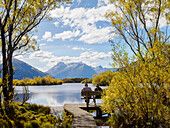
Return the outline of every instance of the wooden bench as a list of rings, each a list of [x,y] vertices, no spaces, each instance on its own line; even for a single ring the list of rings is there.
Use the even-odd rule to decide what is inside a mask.
[[[88,109],[89,104],[89,100],[92,99],[101,99],[99,97],[101,96],[101,92],[99,91],[83,91],[85,92],[81,92],[81,96],[84,96],[80,99],[85,99],[86,101],[86,105]]]

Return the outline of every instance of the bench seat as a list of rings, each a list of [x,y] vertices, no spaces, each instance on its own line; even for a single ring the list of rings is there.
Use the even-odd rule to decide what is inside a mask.
[[[101,99],[99,97],[101,96],[101,92],[99,91],[83,91],[82,93],[81,91],[81,96],[84,96],[80,99],[85,99],[86,100],[87,108],[88,108],[89,103],[89,99],[95,99],[93,98],[97,99]]]

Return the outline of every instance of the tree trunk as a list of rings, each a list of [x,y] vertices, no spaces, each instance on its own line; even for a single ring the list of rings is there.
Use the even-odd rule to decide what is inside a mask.
[[[13,76],[14,74],[13,69],[13,65],[12,60],[13,52],[11,46],[12,45],[9,45],[9,49],[8,60],[8,66],[9,70],[8,68],[9,72],[8,83],[9,92],[10,96],[9,94],[9,100],[12,100],[13,98],[14,93],[13,82]]]
[[[8,85],[8,66],[7,62],[6,49],[5,35],[4,28],[1,28],[1,33],[2,47],[2,51],[3,65],[3,69],[2,82],[2,86],[4,98],[5,101],[8,101],[9,100]]]
[[[4,113],[1,102],[2,102],[1,95],[2,97],[2,93],[0,91],[0,111],[1,115],[4,115]],[[0,87],[1,89],[1,85]]]
[[[0,29],[1,33],[2,49],[2,56],[3,60],[2,58],[3,66],[2,70],[3,72],[2,81],[2,85],[3,99],[3,103],[5,107],[5,111],[9,118],[12,118],[10,119],[14,118],[14,111],[13,106],[11,101],[10,103],[9,91],[8,80],[10,75],[8,73],[8,66],[9,68],[8,62],[11,62],[7,60],[9,59],[10,61],[10,57],[12,60],[12,57],[8,56],[7,58],[7,46],[5,38],[5,32],[4,27],[1,22],[0,20]]]

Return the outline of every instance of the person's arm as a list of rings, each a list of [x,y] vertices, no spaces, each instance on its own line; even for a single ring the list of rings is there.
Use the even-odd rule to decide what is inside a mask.
[[[84,88],[80,91],[83,92],[84,92]]]

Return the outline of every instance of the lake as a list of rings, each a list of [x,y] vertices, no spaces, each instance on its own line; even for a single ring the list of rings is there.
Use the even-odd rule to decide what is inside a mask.
[[[78,83],[65,83],[61,85],[43,86],[28,86],[28,88],[31,93],[30,92],[30,97],[28,101],[26,101],[32,104],[35,103],[40,105],[49,106],[60,112],[63,111],[63,105],[67,103],[85,103],[85,100],[81,99],[81,90],[84,86],[84,84]],[[16,99],[19,98],[18,101],[22,101],[23,94],[19,92],[23,92],[22,91],[24,87],[22,86],[17,86],[16,85],[15,90],[18,91],[18,95],[17,94]],[[88,84],[91,89],[94,90],[95,86],[91,84]],[[98,128],[109,128],[109,126],[98,126]],[[96,103],[101,103],[101,101],[100,99],[96,99]],[[94,116],[95,116],[95,112],[91,114]],[[107,88],[105,87],[100,87],[103,88]],[[92,100],[89,101],[92,103]]]
[[[66,103],[84,103],[86,102],[82,99],[81,98],[81,90],[84,86],[84,84],[78,83],[65,83],[61,85],[43,86],[28,86],[28,88],[31,93],[30,92],[30,97],[28,101],[27,102],[31,103],[35,103],[41,105],[53,107],[61,107]],[[16,86],[15,89],[16,90],[19,92],[23,90],[23,87],[21,86]],[[18,101],[22,101],[22,94],[18,94],[17,97],[19,98]],[[93,91],[95,87],[95,86],[91,84],[87,84],[92,88]],[[97,99],[96,101],[97,103],[101,103],[101,100]]]

